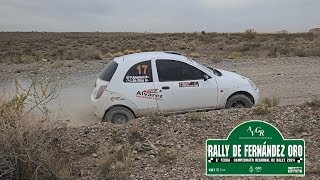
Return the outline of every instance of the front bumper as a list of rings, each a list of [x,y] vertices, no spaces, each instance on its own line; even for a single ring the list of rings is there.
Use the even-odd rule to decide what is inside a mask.
[[[253,96],[254,100],[254,104],[257,104],[259,100],[260,96],[260,92],[259,89],[255,89],[257,90],[253,90],[251,94]]]

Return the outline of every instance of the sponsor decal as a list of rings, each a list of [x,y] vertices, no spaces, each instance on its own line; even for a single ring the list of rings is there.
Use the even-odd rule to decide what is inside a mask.
[[[113,101],[121,101],[126,99],[119,97],[118,97],[111,97],[110,100]]]
[[[234,128],[230,133],[227,139],[208,139],[206,143],[206,175],[224,175],[228,176],[233,175],[280,176],[305,176],[305,142],[301,139],[284,139],[280,131],[272,125],[266,122],[258,120],[252,120],[243,123]]]
[[[149,82],[149,76],[145,75],[143,76],[126,76],[126,82],[133,83],[140,83]]]
[[[155,89],[149,89],[147,90],[139,91],[136,93],[136,97],[150,99],[162,100],[163,96],[164,95],[160,94],[162,91],[163,90]]]
[[[199,87],[199,82],[179,82],[179,87]]]

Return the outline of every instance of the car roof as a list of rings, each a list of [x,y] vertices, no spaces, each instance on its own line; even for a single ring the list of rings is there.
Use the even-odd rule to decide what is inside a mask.
[[[186,57],[176,52],[168,51],[169,52],[163,51],[160,51],[156,52],[144,52],[132,54],[127,55],[116,58],[119,61],[121,61],[121,58],[123,62],[126,61],[134,61],[138,62],[143,60],[160,59],[168,59],[168,60],[172,59],[189,60]]]

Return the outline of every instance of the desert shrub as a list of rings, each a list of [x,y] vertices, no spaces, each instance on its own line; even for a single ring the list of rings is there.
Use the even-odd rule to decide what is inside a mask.
[[[252,39],[256,38],[256,37],[258,33],[253,29],[248,29],[246,30],[245,31],[243,35],[243,38],[251,40],[249,39]]]
[[[89,48],[87,48],[78,50],[77,54],[76,54],[78,59],[83,60],[102,60],[103,58],[101,50],[91,47]]]
[[[300,134],[304,132],[308,132],[308,130],[305,126],[301,125],[294,125],[291,129],[291,133],[295,135],[296,135]]]
[[[116,144],[122,143],[123,141],[122,133],[119,131],[114,130],[113,129],[111,138],[113,143]]]
[[[100,175],[101,179],[127,179],[130,174],[130,169],[131,163],[129,162],[123,162],[117,161],[115,157],[113,155],[109,155],[104,161],[100,167]]]
[[[64,62],[62,61],[57,61],[52,64],[52,68],[55,69],[60,68],[64,66]]]
[[[209,118],[206,114],[207,113],[201,112],[193,112],[189,114],[188,119],[192,121],[201,121],[205,120]]]
[[[223,61],[224,57],[222,54],[218,53],[213,53],[215,54],[209,55],[209,60],[215,63],[217,63]]]
[[[291,49],[287,47],[281,47],[279,50],[280,55],[282,55],[286,56],[290,55]]]
[[[249,51],[250,50],[250,46],[249,46],[245,44],[240,46],[239,47],[239,51],[242,52]]]
[[[313,56],[320,56],[320,48],[315,48],[311,49],[308,49],[307,48],[306,53],[308,57]]]
[[[130,144],[134,144],[136,141],[140,141],[144,140],[144,139],[141,133],[142,132],[141,127],[140,129],[137,125],[133,125],[129,130],[129,134],[128,139]]]
[[[177,158],[175,153],[171,152],[169,152],[165,149],[161,149],[163,150],[160,150],[158,155],[157,157],[157,161],[161,164],[167,164],[171,162]]]
[[[128,144],[123,144],[125,145],[120,145],[116,147],[113,153],[108,155],[106,159],[105,159],[100,167],[101,171],[100,176],[103,179],[126,179],[130,174],[130,167],[132,166],[131,159],[132,150]]]
[[[261,100],[257,105],[253,107],[253,112],[256,114],[266,114],[270,113],[273,109],[274,107],[278,106],[280,101],[279,100],[278,98],[265,98]]]
[[[320,99],[317,97],[314,98],[314,99],[305,103],[306,106],[314,108],[318,108],[316,109],[320,108]]]
[[[1,99],[0,102],[0,179],[52,179],[67,178],[68,174],[66,174],[65,166],[68,162],[65,154],[61,153],[60,148],[62,146],[61,139],[65,136],[66,124],[58,122],[53,123],[49,121],[48,116],[38,119],[34,117],[30,114],[30,111],[25,109],[25,103],[32,97],[39,97],[31,108],[38,108],[42,110],[41,104],[48,100],[44,94],[50,94],[48,98],[55,96],[55,94],[43,91],[32,91],[33,86],[30,86],[30,88],[23,92],[18,93],[10,100]]]
[[[269,50],[268,56],[274,58],[278,57],[277,56],[277,53],[279,48],[276,46],[275,47],[271,47]]]
[[[240,52],[233,52],[230,54],[229,55],[227,58],[230,59],[238,59],[242,58],[242,53]]]
[[[115,158],[116,158],[117,161],[125,162],[126,161],[130,161],[131,157],[131,150],[129,145],[125,144],[126,145],[119,145],[113,153]]]
[[[307,54],[305,50],[303,49],[295,49],[294,51],[293,49],[293,53],[295,56],[302,57],[307,57]]]
[[[123,52],[125,55],[137,53],[135,52],[137,51],[128,49]]]
[[[151,120],[153,122],[157,124],[159,124],[165,120],[163,119],[165,119],[163,114],[161,112],[157,111],[154,112],[149,114],[148,114],[147,118]]]
[[[191,53],[188,55],[192,58],[198,58],[202,56],[198,53],[194,52],[192,53]]]
[[[113,56],[114,57],[119,57],[124,55],[124,53],[122,52],[116,52],[118,53],[114,53]]]

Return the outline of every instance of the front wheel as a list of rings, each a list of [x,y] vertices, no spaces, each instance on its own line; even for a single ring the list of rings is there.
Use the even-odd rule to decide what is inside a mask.
[[[241,94],[236,94],[238,95],[234,95],[228,99],[226,104],[226,108],[251,108],[253,106],[253,102],[250,99],[250,98],[245,95]]]
[[[128,109],[124,107],[115,107],[111,109],[110,108],[106,114],[103,120],[105,122],[110,122],[118,124],[123,124],[133,119],[134,119],[134,114]]]

